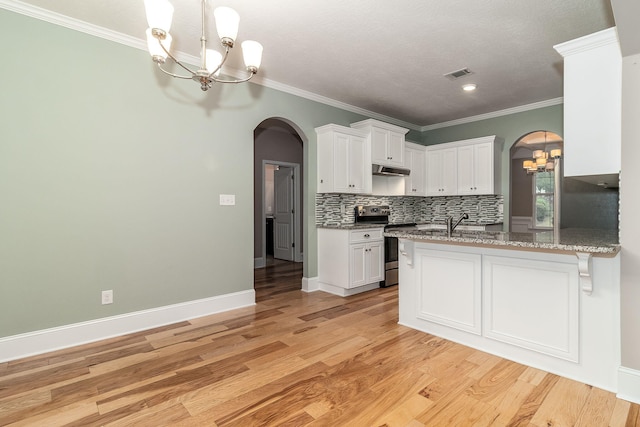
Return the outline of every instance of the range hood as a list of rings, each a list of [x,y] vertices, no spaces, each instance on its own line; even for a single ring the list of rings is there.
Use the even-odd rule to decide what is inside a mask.
[[[372,167],[372,175],[399,176],[408,176],[411,174],[409,169],[394,167],[385,166],[381,165],[373,164]]]

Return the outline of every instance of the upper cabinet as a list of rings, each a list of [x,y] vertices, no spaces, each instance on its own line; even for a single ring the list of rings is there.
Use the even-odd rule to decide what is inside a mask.
[[[438,144],[438,145],[427,148],[426,157],[426,173],[427,177],[426,192],[426,196],[444,196],[455,195],[457,192],[457,147],[447,147],[446,144]]]
[[[370,144],[367,133],[361,130],[330,124],[315,129],[317,134],[317,160],[318,172],[317,193],[371,193],[372,189],[371,158]]]
[[[582,176],[619,174],[621,166],[621,110],[622,62],[616,28],[614,27],[590,35],[554,46],[557,51],[564,57],[564,176],[578,177]]]
[[[407,129],[372,119],[362,121],[350,124],[352,128],[366,131],[370,137],[371,141],[371,159],[372,163],[386,166],[404,167],[404,152],[405,134],[409,131]]]
[[[431,146],[427,148],[427,196],[501,194],[501,158],[503,141],[495,136],[489,136]]]
[[[426,196],[426,176],[425,172],[426,168],[426,147],[415,143],[405,142],[404,163],[404,168],[409,169],[410,171],[410,175],[405,177],[405,195],[422,196]]]

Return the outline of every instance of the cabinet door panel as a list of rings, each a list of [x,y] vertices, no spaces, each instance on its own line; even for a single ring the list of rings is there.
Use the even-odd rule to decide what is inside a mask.
[[[375,164],[388,165],[388,158],[387,146],[388,142],[388,131],[382,129],[372,128],[371,131],[372,157],[372,162]]]
[[[355,244],[350,246],[350,280],[349,287],[351,288],[364,285],[366,284],[366,277],[367,273],[366,262],[366,248],[365,244]]]
[[[378,282],[384,280],[384,270],[383,266],[384,262],[384,247],[383,240],[379,242],[373,242],[368,245],[368,266],[367,283]]]
[[[334,137],[334,153],[333,160],[334,166],[333,170],[334,176],[333,174],[334,191],[343,192],[350,192],[349,181],[349,165],[350,139],[348,135],[345,135],[336,133]]]
[[[404,147],[404,135],[393,132],[390,132],[389,136],[388,145],[388,156],[392,159],[389,159],[389,163],[396,166],[400,167],[403,165]]]
[[[441,166],[442,174],[442,184],[443,190],[441,195],[453,195],[457,194],[457,149],[456,148],[443,150],[443,154]]]
[[[427,195],[434,196],[442,195],[442,168],[443,150],[427,151],[427,172],[426,170],[427,178]]]
[[[457,153],[457,188],[458,194],[474,194],[474,146],[467,146],[458,148]]]
[[[474,184],[475,194],[494,194],[494,153],[493,144],[489,143],[479,144],[474,147]]]
[[[366,144],[367,142],[365,138],[353,136],[350,139],[349,152],[349,156],[348,160],[350,169],[349,174],[349,182],[351,185],[349,192],[365,192],[365,185],[366,173],[371,174],[371,170],[365,170]]]
[[[414,190],[414,195],[423,196],[425,195],[425,186],[426,182],[425,175],[425,167],[426,161],[425,156],[425,152],[420,150],[416,150],[412,152],[411,167],[411,180],[412,186]]]

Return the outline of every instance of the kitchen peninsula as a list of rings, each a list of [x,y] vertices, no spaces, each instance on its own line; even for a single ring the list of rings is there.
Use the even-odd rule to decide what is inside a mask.
[[[399,297],[400,301],[399,320],[401,324],[541,369],[609,390],[617,390],[617,371],[620,364],[619,289],[619,246],[616,231],[565,229],[555,239],[552,232],[524,233],[455,231],[449,236],[445,230],[399,230],[384,235],[399,238]]]

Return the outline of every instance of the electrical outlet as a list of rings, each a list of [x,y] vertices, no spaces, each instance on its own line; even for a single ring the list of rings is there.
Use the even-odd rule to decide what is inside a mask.
[[[235,195],[220,194],[219,197],[219,203],[220,205],[231,206],[235,205]]]
[[[106,291],[102,291],[101,298],[103,306],[104,305],[113,303],[113,290],[104,290]]]

